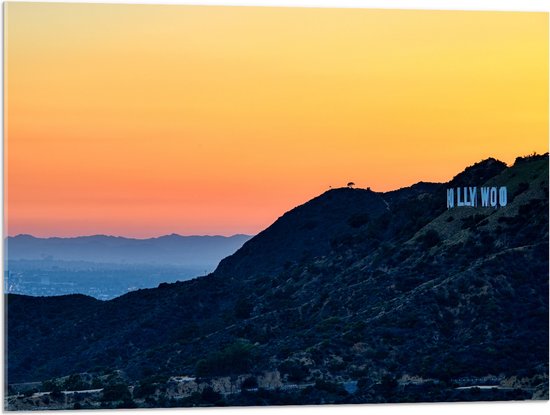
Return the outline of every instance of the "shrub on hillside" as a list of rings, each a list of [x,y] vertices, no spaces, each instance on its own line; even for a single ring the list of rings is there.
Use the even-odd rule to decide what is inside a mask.
[[[204,359],[198,360],[196,367],[196,374],[199,376],[213,376],[247,372],[252,366],[255,360],[254,345],[246,341],[237,341],[219,351],[211,353]]]

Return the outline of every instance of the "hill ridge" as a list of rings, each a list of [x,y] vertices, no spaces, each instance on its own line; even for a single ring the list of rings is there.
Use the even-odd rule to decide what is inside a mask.
[[[275,223],[244,244],[234,255],[224,259],[213,273],[184,283],[162,284],[158,288],[133,292],[106,302],[90,302],[84,306],[78,298],[65,298],[63,309],[56,308],[56,302],[8,295],[8,349],[17,353],[8,355],[8,376],[15,381],[41,380],[77,371],[79,362],[92,361],[123,370],[130,379],[139,380],[151,372],[169,375],[185,373],[204,377],[233,376],[277,370],[285,383],[296,377],[306,382],[363,379],[357,397],[362,402],[376,401],[376,393],[369,389],[386,375],[427,377],[447,384],[455,378],[492,376],[542,378],[548,374],[548,155],[531,157],[504,169],[498,162],[479,163],[447,183],[422,183],[385,193],[346,188],[330,190],[282,215]],[[446,186],[471,177],[474,185],[490,184],[507,186],[510,197],[507,207],[498,209],[475,207],[446,209]],[[240,349],[245,359],[232,367],[222,355]],[[53,334],[41,330],[24,331],[31,324],[36,327],[55,327]],[[78,331],[85,330],[87,341],[83,341]]]

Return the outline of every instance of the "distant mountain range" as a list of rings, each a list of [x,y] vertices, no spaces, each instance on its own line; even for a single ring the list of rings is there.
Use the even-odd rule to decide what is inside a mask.
[[[175,265],[184,266],[188,268],[213,269],[221,259],[235,252],[245,242],[252,237],[247,235],[219,236],[183,236],[175,234],[146,239],[138,239],[101,235],[60,238],[61,237],[39,238],[29,235],[20,235],[6,238],[7,260],[18,260],[82,261],[98,263],[165,265]]]
[[[246,405],[475,400],[548,399],[548,234],[548,154],[518,158],[510,168],[496,159],[486,159],[465,169],[448,183],[423,183],[386,193],[347,188],[333,189],[290,211],[223,261],[212,274],[192,280],[132,292],[106,302],[80,295],[47,298],[7,295],[7,359],[8,383],[36,381],[85,372],[97,377],[116,368],[117,382],[135,386],[130,405],[149,406]],[[502,208],[462,207],[446,209],[446,188],[464,186],[507,186],[508,204]],[[178,394],[169,394],[175,384],[169,376],[192,375],[197,389],[178,388]],[[105,392],[102,405],[116,405],[115,399]],[[468,387],[488,383],[497,386],[490,390]],[[131,394],[123,386],[125,403]]]

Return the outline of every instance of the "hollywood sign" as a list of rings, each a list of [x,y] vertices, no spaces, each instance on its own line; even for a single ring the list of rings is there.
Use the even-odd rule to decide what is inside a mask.
[[[483,207],[492,208],[503,207],[507,205],[507,187],[503,186],[504,187],[480,187],[478,193],[478,187],[460,187],[447,189],[447,207],[448,209],[456,207]]]

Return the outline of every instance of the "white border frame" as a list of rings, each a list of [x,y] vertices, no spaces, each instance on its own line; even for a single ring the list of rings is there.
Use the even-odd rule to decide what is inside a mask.
[[[156,415],[181,411],[203,414],[236,414],[242,411],[250,415],[292,415],[297,414],[301,415],[326,414],[334,415],[342,412],[346,414],[362,414],[366,411],[371,415],[386,414],[439,415],[462,415],[466,412],[470,415],[493,413],[501,415],[509,415],[518,413],[539,415],[547,414],[550,409],[550,401],[537,401],[539,402],[459,403],[414,404],[387,404],[341,405],[270,407],[254,407],[153,409],[135,410],[119,410],[106,412],[102,410],[84,411],[102,414],[133,414],[143,412]],[[372,0],[195,0],[190,1],[170,0],[152,1],[134,0],[70,0],[66,1],[54,0],[10,0],[14,2],[39,2],[153,4],[252,6],[296,7],[405,9],[426,10],[466,10],[550,12],[550,0]],[[4,357],[1,357],[0,364],[2,375],[0,382],[0,394],[2,398],[2,413],[4,405]],[[4,188],[4,145],[0,150],[2,165],[2,196]],[[4,320],[2,317],[1,328],[2,356],[4,356]],[[2,203],[3,219],[0,223],[0,229],[4,239],[4,208]],[[4,100],[2,100],[2,124],[4,127]],[[2,248],[0,255],[2,266],[2,279],[4,261]],[[4,98],[4,78],[2,77],[1,91]],[[0,297],[0,306],[4,309],[4,296]],[[4,27],[3,16],[1,25],[3,41]],[[76,413],[78,411],[63,411],[63,414]],[[51,411],[35,411],[39,413],[51,413]],[[2,139],[4,139],[4,128],[2,128]]]

